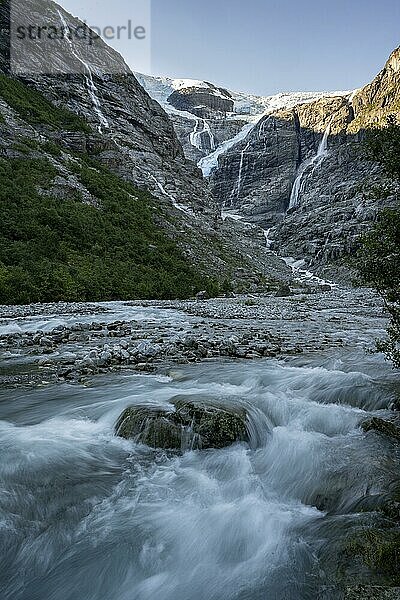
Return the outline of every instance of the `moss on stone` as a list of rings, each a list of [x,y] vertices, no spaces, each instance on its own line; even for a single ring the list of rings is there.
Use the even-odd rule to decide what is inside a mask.
[[[393,422],[376,417],[374,417],[364,422],[360,425],[365,432],[375,431],[393,439],[400,442],[400,428],[393,423]]]
[[[171,400],[171,410],[164,410],[157,407],[145,406],[133,406],[126,409],[118,419],[115,430],[118,436],[138,442],[156,448],[175,450],[221,448],[228,446],[238,441],[248,441],[246,422],[247,418],[246,411],[220,405],[209,400],[183,397],[177,397]]]
[[[359,557],[366,566],[378,575],[383,576],[388,584],[395,585],[400,584],[400,531],[397,529],[370,529],[364,530],[352,536],[347,542],[345,552],[348,557]]]

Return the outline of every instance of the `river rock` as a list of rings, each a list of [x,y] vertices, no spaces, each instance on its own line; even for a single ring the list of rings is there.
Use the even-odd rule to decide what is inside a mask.
[[[374,417],[364,422],[361,424],[363,431],[367,432],[372,430],[385,435],[396,440],[396,441],[400,441],[400,427],[396,426],[393,422],[382,419],[377,417]]]
[[[154,448],[158,448],[183,451],[193,449],[222,448],[230,445],[238,441],[249,441],[246,423],[247,415],[244,409],[224,405],[207,398],[187,396],[177,396],[171,400],[171,407],[165,409],[153,406],[130,406],[121,415],[117,422],[115,429],[117,435],[126,439],[132,439],[136,442],[144,444]]]
[[[396,587],[368,586],[360,585],[353,588],[347,588],[345,595],[345,600],[366,600],[364,599],[373,600],[398,600],[400,597],[400,587]]]

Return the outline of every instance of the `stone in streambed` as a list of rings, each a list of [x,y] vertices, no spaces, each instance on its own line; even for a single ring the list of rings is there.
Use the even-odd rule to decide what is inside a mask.
[[[227,406],[206,398],[189,396],[179,396],[171,399],[171,408],[164,409],[152,406],[133,406],[126,409],[119,418],[115,430],[117,435],[156,448],[185,451],[191,449],[223,448],[239,441],[249,441],[246,424],[247,420],[247,415],[244,409]]]
[[[373,600],[398,600],[400,597],[400,587],[389,587],[362,585],[360,585],[353,588],[347,588],[345,595],[345,600],[366,600],[364,599]]]
[[[116,434],[120,437],[144,444],[154,448],[162,448],[174,450],[181,450],[182,433],[181,426],[175,422],[175,416],[173,411],[169,411],[150,406],[133,406],[127,408],[120,417],[115,428]]]
[[[385,435],[394,439],[400,442],[400,427],[396,426],[393,422],[382,419],[377,417],[374,417],[364,422],[360,425],[364,431],[367,432],[372,430]]]

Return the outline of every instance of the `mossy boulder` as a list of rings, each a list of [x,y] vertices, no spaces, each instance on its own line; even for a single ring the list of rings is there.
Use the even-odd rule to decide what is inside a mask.
[[[375,431],[393,439],[400,442],[400,427],[393,423],[393,422],[376,417],[374,417],[364,422],[360,425],[365,432],[371,431]]]
[[[224,448],[238,441],[249,441],[247,426],[247,412],[241,408],[228,406],[207,398],[188,396],[177,396],[170,401],[171,406],[164,409],[160,407],[142,405],[128,407],[121,415],[117,422],[115,429],[117,435],[155,448],[183,451],[193,449]]]
[[[345,600],[398,600],[400,597],[400,588],[398,587],[393,588],[378,586],[360,585],[355,587],[349,588],[346,591],[345,596]]]
[[[380,579],[385,586],[396,586],[400,585],[400,576],[399,572],[400,562],[400,530],[397,527],[381,529],[369,528],[361,530],[348,538],[345,550],[346,556],[351,559],[358,557],[361,561],[374,575]]]

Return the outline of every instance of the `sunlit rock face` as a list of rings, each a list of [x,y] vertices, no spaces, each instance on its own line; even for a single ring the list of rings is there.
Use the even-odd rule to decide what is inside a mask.
[[[244,139],[219,158],[219,167],[211,176],[212,191],[221,204],[233,210],[247,220],[258,223],[265,228],[273,228],[269,236],[275,241],[273,248],[283,255],[306,259],[317,268],[325,268],[333,262],[339,262],[355,251],[360,236],[373,222],[382,208],[396,206],[398,186],[387,178],[380,167],[366,158],[362,143],[366,127],[384,124],[391,114],[398,118],[400,105],[399,64],[399,50],[395,50],[384,68],[372,83],[355,92],[323,97],[311,102],[302,103],[288,110],[280,110],[263,117]]]
[[[159,100],[169,113],[186,155],[196,161],[209,181],[214,198],[222,209],[270,231],[270,238],[274,240],[273,248],[283,255],[306,259],[318,268],[325,267],[333,261],[340,261],[355,251],[360,234],[370,226],[382,208],[396,204],[397,187],[385,177],[380,168],[365,157],[362,145],[365,127],[384,124],[390,115],[398,115],[400,110],[400,50],[396,49],[391,55],[385,66],[373,81],[362,89],[351,92],[281,94],[266,98],[228,92],[234,103],[233,112],[223,113],[219,102],[227,99],[226,91],[205,82],[144,78],[144,85],[151,95]],[[200,94],[205,102],[200,103]]]

